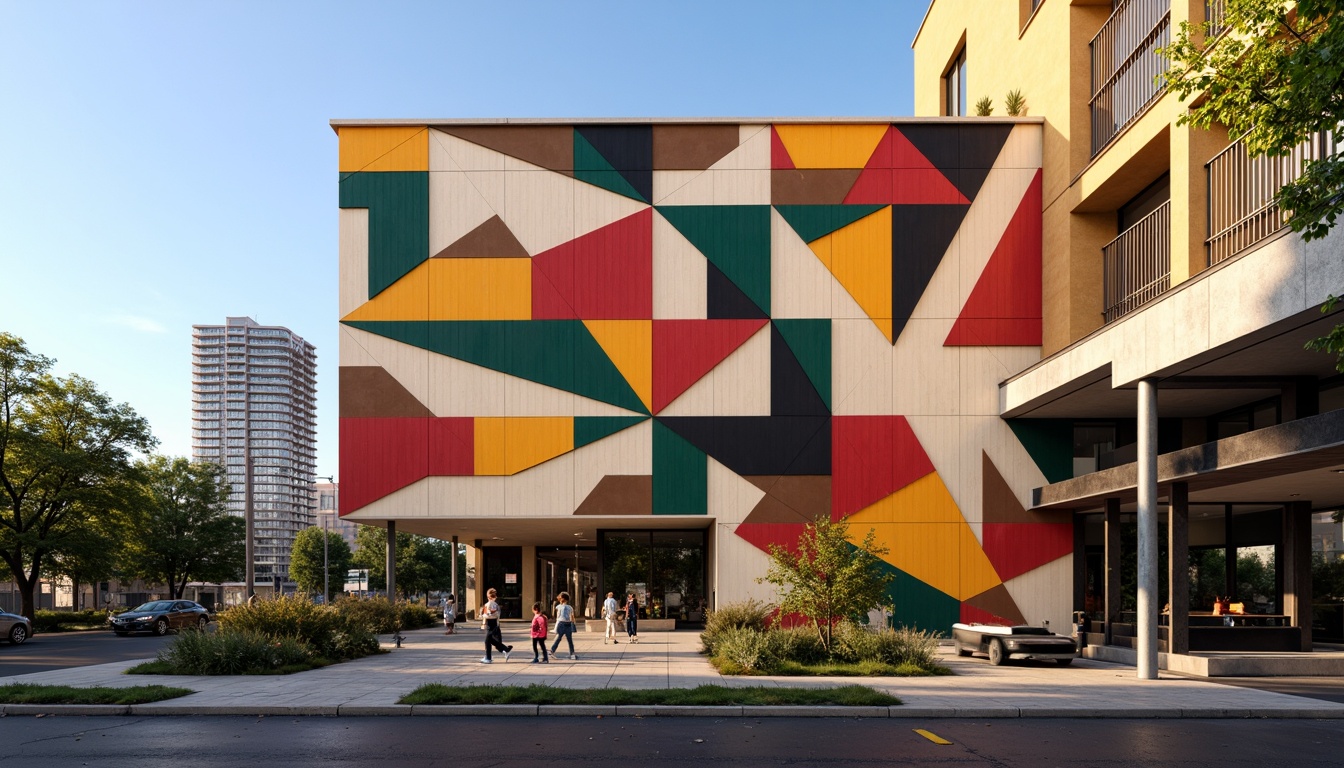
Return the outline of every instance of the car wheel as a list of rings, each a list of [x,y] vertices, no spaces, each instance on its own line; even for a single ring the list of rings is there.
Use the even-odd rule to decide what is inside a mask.
[[[24,643],[28,639],[29,635],[27,627],[21,624],[17,624],[9,631],[9,639],[11,643],[16,645]]]
[[[958,643],[956,646],[956,655],[959,657],[967,657],[972,656],[972,651]]]
[[[1057,662],[1059,666],[1070,666],[1074,659],[1070,658],[1064,658],[1062,659],[1058,659]]]
[[[200,617],[196,625],[198,630],[202,632],[206,631],[209,620],[205,617]]]
[[[159,636],[166,636],[169,632],[169,624],[166,619],[160,618],[155,622],[154,629],[155,634]]]
[[[997,640],[992,640],[989,645],[988,654],[991,665],[1000,666],[1004,664],[1007,659],[1007,655],[1001,641]]]

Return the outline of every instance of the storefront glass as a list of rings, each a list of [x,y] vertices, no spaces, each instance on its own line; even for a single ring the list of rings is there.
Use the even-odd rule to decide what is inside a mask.
[[[671,618],[677,620],[678,625],[703,623],[706,604],[705,583],[705,530],[688,531],[604,531],[600,533],[602,560],[601,592],[612,591],[623,605],[626,595],[634,593],[639,601],[641,618]]]

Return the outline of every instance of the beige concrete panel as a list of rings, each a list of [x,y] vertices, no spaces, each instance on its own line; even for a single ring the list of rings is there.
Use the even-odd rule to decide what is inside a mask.
[[[578,237],[632,215],[650,207],[646,204],[586,183],[575,181],[573,186],[574,194],[573,213],[574,211],[573,237]]]
[[[1039,347],[958,347],[959,363],[958,387],[959,391],[959,405],[957,410],[960,414],[997,416],[999,412],[999,383],[1039,361]]]
[[[518,517],[569,516],[575,510],[574,495],[575,457],[572,451],[510,476],[504,477],[504,517]]]
[[[957,234],[949,244],[941,262],[926,286],[911,314],[912,318],[927,319],[956,319],[964,302],[963,284],[969,280],[963,261],[967,258],[961,254],[968,248],[982,250],[985,246],[983,216],[972,218],[978,212],[974,203]],[[988,197],[983,193],[977,197],[976,205]],[[982,213],[991,206],[987,204],[979,209]],[[983,222],[977,227],[976,221]]]
[[[425,350],[354,328],[343,326],[351,341],[361,347],[373,362],[386,370],[419,401],[432,409],[429,403],[432,394],[429,377],[429,359],[434,356]]]
[[[739,125],[739,142],[744,143],[756,137],[762,131],[769,131],[769,125]],[[767,132],[766,136],[767,142],[770,136]],[[768,156],[766,168],[769,168],[768,160]]]
[[[959,250],[960,266],[957,315],[969,297],[1011,221],[1025,193],[1036,173],[1034,169],[996,169],[990,171],[985,183],[968,213],[959,232]]]
[[[1157,371],[1209,348],[1209,281],[1197,281],[1155,303],[1144,313],[1147,324],[1144,354],[1139,362],[1141,371]],[[1132,375],[1125,365],[1118,365],[1112,372],[1117,378],[1128,379]]]
[[[1038,124],[1019,124],[1014,127],[994,164],[994,168],[1037,169],[1042,167],[1043,126]]]
[[[1068,555],[1007,581],[1005,585],[1021,611],[1028,624],[1040,626],[1041,622],[1048,620],[1053,631],[1063,634],[1070,632],[1073,574],[1072,555]]]
[[[893,354],[891,345],[876,326],[867,317],[860,319],[837,319],[832,322],[832,406],[834,415],[884,415],[893,413]]]
[[[664,205],[667,198],[706,172],[701,170],[654,170],[653,175],[653,199],[655,204]]]
[[[505,395],[507,383],[510,377],[506,374],[452,358],[426,352],[428,371],[428,389],[422,401],[437,417],[468,416],[475,417],[508,415]]]
[[[653,217],[653,319],[705,319],[707,315],[707,259],[679,231],[656,212]]]
[[[499,215],[529,253],[535,255],[573,239],[579,233],[576,228],[578,187],[590,187],[564,175],[538,168],[530,171],[512,171],[500,174],[504,179],[504,205]],[[585,195],[585,220],[591,220],[594,216],[592,195]]]
[[[978,510],[980,504],[978,479],[979,475],[979,456],[969,467],[963,455],[976,440],[974,433],[966,433],[962,430],[973,430],[976,426],[976,420],[950,415],[906,415],[908,423],[962,514],[967,520],[978,521],[980,517]]]
[[[1323,303],[1329,296],[1340,293],[1340,286],[1344,284],[1344,259],[1338,258],[1344,251],[1344,227],[1336,227],[1326,238],[1303,244],[1304,286],[1304,299],[1307,304],[1313,306]],[[1296,235],[1289,235],[1288,238],[1297,239]]]
[[[538,602],[540,598],[537,593],[538,585],[537,568],[536,545],[522,547],[521,580],[521,601],[524,617],[528,616],[530,612],[530,607],[534,602]]]
[[[708,503],[708,514],[712,516],[721,524],[737,524],[744,520],[755,506],[765,495],[764,491],[735,473],[710,456],[708,461],[707,489]]]
[[[713,415],[715,411],[716,372],[712,370],[689,387],[657,414],[672,417]]]
[[[771,326],[767,323],[750,338],[712,370],[714,393],[714,416],[769,416],[771,403],[770,377],[763,373],[771,370]]]
[[[949,444],[938,442],[924,445],[964,517],[979,534],[983,515],[983,453],[987,454],[1024,507],[1030,507],[1030,490],[1045,484],[1045,478],[1006,422],[994,416],[955,416],[945,422],[918,418],[919,426],[911,419],[912,428],[924,443],[924,431],[941,428],[953,430],[957,443],[954,454],[948,452]],[[946,463],[954,464],[955,470],[944,471],[940,465]]]
[[[346,326],[341,325],[338,346],[338,357],[340,366],[377,366],[377,362],[354,337],[351,329]]]
[[[771,208],[771,294],[772,316],[776,318],[831,318],[832,295],[836,281],[828,270],[779,213]],[[850,305],[858,306],[846,292]]]
[[[951,415],[959,413],[960,406],[961,348],[942,346],[954,322],[949,319],[911,319],[906,324],[896,344],[887,354],[892,370],[892,396],[890,410],[881,412],[907,415]],[[998,383],[990,385],[991,394]]]
[[[432,128],[429,130],[430,158],[430,171],[505,171],[506,155],[472,143]]]
[[[1215,345],[1229,341],[1307,308],[1304,251],[1300,238],[1290,236],[1277,239],[1254,251],[1223,265],[1218,271],[1208,276],[1210,317],[1210,342]]]
[[[375,520],[384,521],[390,519],[423,518],[432,516],[431,509],[431,499],[434,495],[431,491],[430,478],[424,478],[383,497],[347,515],[342,515],[343,519],[356,520]]]
[[[713,205],[769,205],[771,201],[771,186],[770,171],[766,169],[748,169],[718,170],[712,169],[706,173],[711,177],[713,184]]]
[[[742,141],[739,147],[726,155],[710,166],[710,170],[760,170],[767,171],[771,168],[770,157],[770,132],[767,126],[741,126]],[[769,186],[767,173],[766,190]]]
[[[573,503],[571,509],[577,509],[605,475],[652,475],[652,421],[646,421],[633,427],[626,429],[577,449],[573,454]]]
[[[714,174],[707,170],[696,172],[655,172],[655,185],[659,174],[666,173],[688,173],[692,174],[689,178],[685,178],[679,186],[667,192],[665,196],[659,197],[655,187],[655,198],[659,205],[672,206],[702,206],[715,204],[715,191]]]
[[[735,534],[736,524],[716,523],[715,528],[716,549],[714,566],[716,606],[721,607],[730,603],[754,599],[770,603],[777,603],[778,599],[774,585],[758,583],[755,581],[768,571],[769,560],[766,554]]]
[[[369,229],[367,208],[339,208],[338,231],[339,277],[339,318],[348,315],[368,300],[368,243]]]
[[[506,514],[505,491],[505,476],[453,476],[449,477],[430,477],[423,481],[429,485],[430,493],[431,517],[463,517],[496,518]]]
[[[430,172],[429,179],[429,255],[433,256],[471,231],[494,215],[495,211],[472,183],[465,172],[457,171]]]
[[[506,376],[504,383],[505,414],[509,416],[560,416],[573,414],[576,395],[569,392],[511,376]],[[613,409],[613,415],[626,413],[618,409]]]

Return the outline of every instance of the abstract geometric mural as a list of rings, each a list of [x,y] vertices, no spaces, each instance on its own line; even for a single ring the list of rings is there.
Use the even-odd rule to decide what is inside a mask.
[[[1027,619],[1007,581],[1071,553],[1070,523],[1027,513],[1015,491],[1040,483],[1039,470],[992,406],[998,382],[1038,357],[1041,340],[1041,226],[1040,125],[1028,123],[563,124],[542,121],[522,124],[339,127],[342,224],[341,513],[361,518],[430,517],[712,515],[730,535],[716,544],[719,559],[792,544],[808,522],[847,517],[856,543],[871,529],[886,549],[897,622],[942,630],[957,619]],[[734,599],[733,588],[722,584],[718,600]]]

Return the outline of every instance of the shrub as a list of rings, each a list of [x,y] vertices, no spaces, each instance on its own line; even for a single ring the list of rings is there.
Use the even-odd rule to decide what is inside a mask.
[[[314,659],[313,650],[309,645],[292,637],[277,637],[258,632],[233,630],[212,633],[192,631],[183,632],[158,653],[159,660],[171,666],[175,674],[215,675],[262,674],[293,666],[310,664]]]
[[[825,649],[813,628],[804,626],[787,629],[773,629],[766,632],[768,652],[774,662],[792,661],[801,664],[814,664],[823,662],[827,658]]]
[[[276,598],[260,600],[232,607],[219,615],[220,632],[225,634],[248,633],[277,638],[294,638],[308,645],[317,655],[334,660],[354,658],[375,652],[378,648],[376,639],[367,625],[333,607],[317,605],[303,598],[295,596],[281,596]]]
[[[704,653],[716,656],[716,647],[721,637],[730,631],[738,629],[748,629],[758,632],[763,632],[767,629],[770,618],[776,610],[774,606],[753,599],[751,600],[729,603],[707,615],[704,631],[700,634]]]
[[[905,664],[913,665],[925,669],[931,669],[937,666],[938,643],[939,633],[903,628],[899,629],[884,629],[875,633],[876,639],[877,660],[897,666]]]
[[[431,610],[425,606],[417,603],[411,603],[404,601],[397,602],[397,615],[401,622],[401,629],[417,629],[435,626],[441,618],[441,614]]]
[[[105,625],[107,621],[107,613],[99,610],[87,610],[75,612],[46,610],[37,610],[35,614],[33,625],[35,632],[55,632],[67,627]]]
[[[736,671],[761,673],[768,672],[773,666],[774,659],[771,658],[767,633],[744,627],[734,627],[723,630],[716,639],[714,656],[730,665]]]

